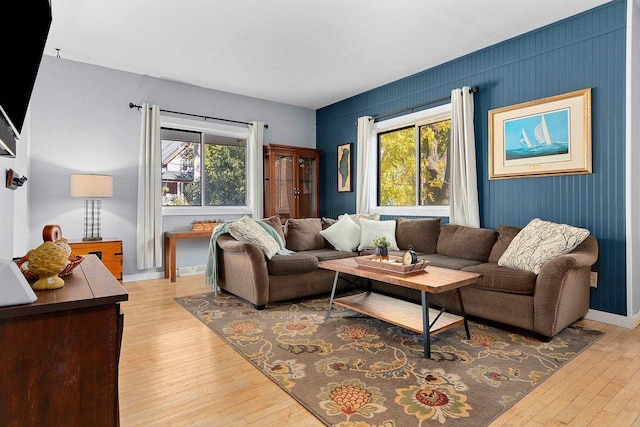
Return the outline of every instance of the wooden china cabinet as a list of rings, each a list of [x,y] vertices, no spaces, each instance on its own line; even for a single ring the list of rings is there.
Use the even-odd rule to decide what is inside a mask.
[[[290,218],[319,217],[319,160],[321,150],[309,148],[271,144],[266,144],[264,148],[264,216],[267,217],[278,214],[283,222]]]

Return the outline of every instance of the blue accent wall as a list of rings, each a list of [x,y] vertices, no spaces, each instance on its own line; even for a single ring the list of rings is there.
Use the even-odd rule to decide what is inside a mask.
[[[355,192],[337,193],[337,145],[353,142],[355,159],[357,128],[355,124],[358,117],[380,115],[449,95],[452,89],[466,85],[479,87],[480,91],[475,94],[475,119],[478,180],[482,227],[494,228],[502,224],[524,226],[534,217],[586,228],[599,240],[600,258],[593,270],[599,272],[598,289],[592,289],[590,308],[626,316],[625,249],[625,82],[626,4],[625,0],[617,0],[581,14],[465,56],[439,66],[317,110],[317,147],[323,150],[321,161],[321,215],[334,217],[343,212],[355,212]],[[592,140],[593,174],[488,180],[488,112],[492,109],[560,94],[586,88],[592,88]],[[428,55],[427,42],[424,54]]]

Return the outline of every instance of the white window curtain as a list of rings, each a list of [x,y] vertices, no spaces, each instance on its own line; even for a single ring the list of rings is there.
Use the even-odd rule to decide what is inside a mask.
[[[450,183],[451,189],[449,223],[475,227],[480,227],[477,179],[474,122],[474,106],[473,95],[470,91],[470,87],[466,86],[461,89],[454,89],[451,94],[452,113],[451,118],[451,136],[450,140],[451,158],[451,172]]]
[[[137,266],[138,270],[162,267],[163,258],[162,254],[162,233],[161,172],[160,109],[158,105],[149,106],[145,102],[141,109],[142,118],[141,123],[140,148],[138,182],[137,238]]]
[[[264,206],[263,200],[264,196],[263,173],[263,146],[264,122],[256,121],[251,122],[249,137],[247,144],[247,176],[248,202],[252,212],[252,217],[255,219],[263,218]]]
[[[358,128],[357,141],[357,165],[356,188],[356,213],[368,213],[375,202],[376,178],[375,168],[376,162],[375,158],[376,154],[376,143],[373,132],[374,122],[369,115],[358,118],[357,124]]]

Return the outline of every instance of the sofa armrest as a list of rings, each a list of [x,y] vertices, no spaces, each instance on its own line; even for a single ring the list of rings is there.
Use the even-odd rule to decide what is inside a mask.
[[[598,248],[596,239],[590,236],[572,252],[555,258],[548,261],[543,265],[537,278],[534,296],[534,327],[535,331],[549,337],[554,335],[567,325],[584,316],[588,312],[590,291],[589,280],[591,267],[598,259]]]
[[[220,283],[224,289],[249,301],[258,306],[266,305],[268,298],[269,282],[267,264],[264,254],[259,247],[251,243],[238,241],[228,234],[223,234],[217,238],[218,252],[218,264]]]

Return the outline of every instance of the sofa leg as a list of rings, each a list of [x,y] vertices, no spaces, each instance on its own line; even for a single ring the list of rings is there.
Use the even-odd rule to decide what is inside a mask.
[[[256,310],[264,310],[266,306],[267,305],[254,305]]]

